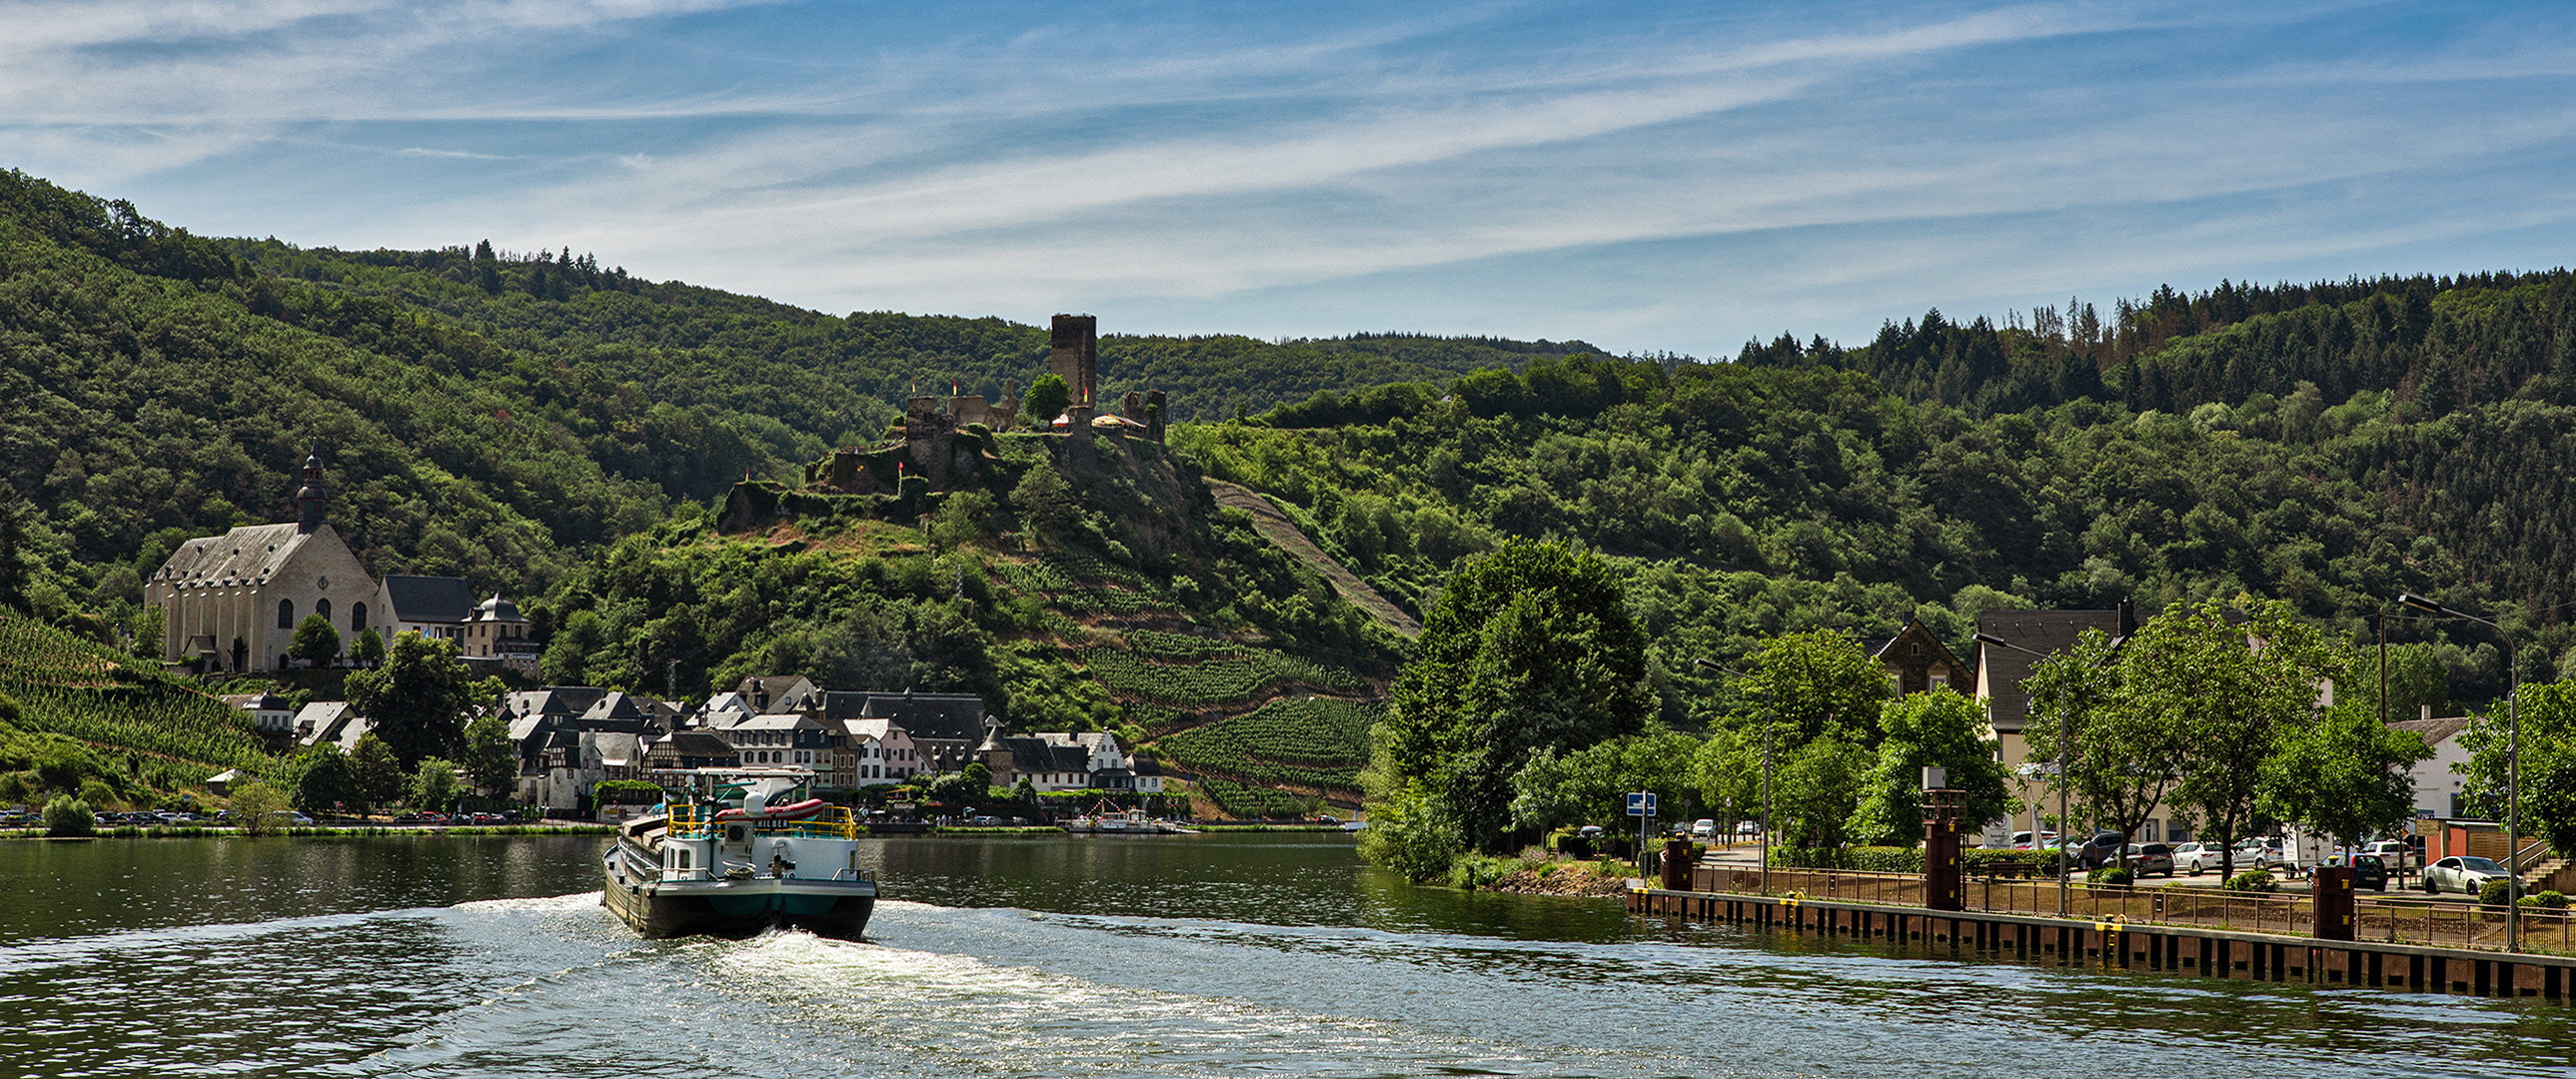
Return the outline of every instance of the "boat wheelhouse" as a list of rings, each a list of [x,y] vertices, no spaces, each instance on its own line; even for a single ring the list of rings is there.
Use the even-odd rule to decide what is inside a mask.
[[[661,812],[626,823],[606,854],[603,903],[647,938],[699,935],[746,937],[773,929],[796,928],[833,938],[858,939],[872,911],[877,892],[873,868],[861,866],[857,827],[848,810],[807,796],[814,774],[803,768],[707,768],[653,772],[671,796]]]

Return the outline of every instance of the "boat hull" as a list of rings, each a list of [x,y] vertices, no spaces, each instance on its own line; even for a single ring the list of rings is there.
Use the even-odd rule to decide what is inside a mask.
[[[704,935],[740,939],[776,929],[800,929],[835,939],[859,939],[873,911],[876,889],[873,881],[813,881],[762,877],[744,880],[661,882],[622,876],[612,864],[604,882],[602,903],[644,937],[657,939]]]

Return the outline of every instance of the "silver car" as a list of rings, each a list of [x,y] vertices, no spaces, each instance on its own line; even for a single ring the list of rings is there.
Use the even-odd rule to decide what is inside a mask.
[[[2174,846],[2173,859],[2176,870],[2197,876],[2206,871],[2221,868],[2225,849],[2218,844],[2195,842],[2188,842]]]
[[[2456,891],[2475,896],[2486,881],[2503,879],[2508,875],[2501,865],[2487,858],[2472,856],[2453,856],[2438,860],[2423,870],[2420,887],[2427,893],[2438,894],[2447,891]]]

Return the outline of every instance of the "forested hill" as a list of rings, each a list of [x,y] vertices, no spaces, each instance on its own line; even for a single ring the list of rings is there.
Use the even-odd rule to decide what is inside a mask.
[[[2045,310],[2020,325],[1950,322],[1935,312],[1849,350],[1820,341],[1749,345],[1735,364],[1677,366],[1579,357],[1475,373],[1446,386],[1400,385],[1325,395],[1240,423],[1191,428],[1180,437],[1210,472],[1286,499],[1318,539],[1392,597],[1424,604],[1455,559],[1513,536],[1564,536],[1623,558],[1677,716],[1705,708],[1716,687],[1691,674],[1690,658],[1741,656],[1760,635],[1826,625],[1884,636],[1915,615],[1962,648],[1978,610],[2038,606],[2105,608],[2128,596],[2151,610],[2176,599],[2252,590],[2357,633],[2403,589],[2432,594],[2530,626],[2525,670],[2547,677],[2575,638],[2566,627],[2576,594],[2576,278],[2562,273],[2175,293],[2116,309],[2117,324]],[[2390,631],[2418,676],[2401,708],[2485,700],[2502,690],[2504,666],[2485,631],[2399,620]]]
[[[1279,496],[1322,543],[1392,596],[1419,609],[1455,560],[1510,535],[1570,537],[1620,557],[1663,651],[1668,707],[1686,713],[1701,691],[1682,658],[1739,655],[1755,634],[1824,625],[1882,634],[1918,613],[1956,644],[1976,611],[2000,606],[2144,604],[2247,588],[2352,629],[2400,588],[2488,606],[2537,629],[2525,657],[2545,674],[2559,666],[2576,579],[2576,277],[2560,272],[2160,291],[2142,301],[1958,321],[1935,312],[1894,324],[1857,348],[1785,336],[1719,364],[1618,360],[1582,344],[1378,335],[1271,344],[1238,337],[1102,339],[1105,385],[1173,391],[1176,445],[1210,473]],[[786,478],[828,446],[874,439],[912,389],[993,393],[1044,369],[1044,330],[1000,319],[825,314],[684,284],[646,282],[573,253],[344,252],[201,238],[17,173],[0,176],[0,476],[24,501],[44,611],[130,614],[144,574],[181,538],[291,514],[289,474],[311,446],[328,450],[339,520],[375,570],[453,573],[534,597],[577,562],[750,474]],[[2495,650],[2466,630],[2432,650],[2463,699],[2485,699],[2503,679]],[[2443,640],[2436,628],[2401,621],[2397,638]]]
[[[911,392],[998,392],[1004,378],[1026,387],[1045,369],[1046,329],[1014,321],[869,313],[838,317],[688,284],[648,282],[568,252],[502,256],[485,248],[354,253],[193,236],[137,212],[9,170],[0,176],[0,482],[26,502],[44,609],[130,615],[144,576],[181,540],[242,522],[292,519],[292,478],[308,450],[322,449],[337,496],[332,516],[375,571],[457,574],[523,595],[545,591],[580,552],[661,521],[675,499],[706,499],[747,474],[790,478],[827,447],[875,440]],[[1590,348],[1584,344],[1384,335],[1272,344],[1240,337],[1162,338],[1112,334],[1101,340],[1105,389],[1165,388],[1176,418],[1255,412],[1326,389],[1432,377]]]

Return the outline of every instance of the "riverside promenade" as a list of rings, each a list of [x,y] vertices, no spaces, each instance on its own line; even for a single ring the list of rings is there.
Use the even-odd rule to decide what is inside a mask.
[[[1959,882],[1957,910],[1927,906],[1925,876],[1774,868],[1764,895],[1758,866],[1700,865],[1633,888],[1625,900],[1632,913],[1757,928],[1881,939],[1933,954],[2009,958],[2093,969],[2143,970],[2207,977],[2565,1001],[2576,994],[2576,954],[2569,954],[2570,921],[2562,912],[2524,912],[2524,952],[2503,952],[2501,913],[2473,905],[2394,901],[2328,903],[2326,935],[2318,935],[2315,900],[2306,894],[2242,896],[2205,889],[2072,887],[2062,917],[2054,881],[1970,878]]]

